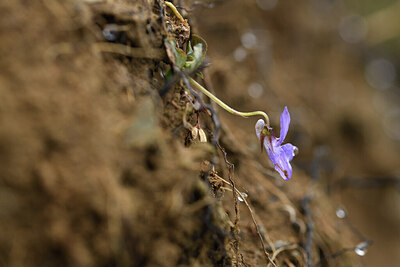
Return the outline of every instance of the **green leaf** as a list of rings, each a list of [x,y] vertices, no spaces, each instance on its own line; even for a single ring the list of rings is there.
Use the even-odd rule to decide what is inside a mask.
[[[185,53],[182,49],[176,47],[176,41],[173,39],[165,39],[164,43],[168,57],[172,63],[180,68],[181,68],[184,66],[187,59],[187,55]]]
[[[204,76],[202,72],[197,72],[196,75],[202,79],[204,80]]]
[[[173,75],[172,68],[170,68],[165,74],[165,76],[164,76],[167,81],[171,79]]]
[[[165,45],[166,51],[169,58],[172,63],[180,68],[185,68],[193,71],[199,67],[203,61],[205,57],[207,50],[207,44],[204,39],[197,35],[193,34],[191,39],[188,44],[187,53],[186,53],[181,49],[177,47],[176,40],[172,39],[165,39],[164,43]]]
[[[188,48],[187,55],[188,57],[193,55],[193,51],[192,46],[190,40],[188,44]]]
[[[203,59],[202,48],[202,44],[200,43],[198,44],[197,44],[193,47],[193,51],[192,52],[188,57],[189,60],[186,61],[185,68],[192,70],[196,69],[197,68],[201,65]]]
[[[196,44],[193,48],[193,56],[195,60],[200,62],[200,64],[203,60],[203,49],[201,48],[204,46],[200,43],[198,44]]]
[[[193,34],[192,33],[191,42],[192,46],[194,47],[198,44],[202,44],[202,57],[201,62],[203,61],[206,55],[208,48],[207,42],[201,37],[199,35]]]
[[[187,55],[185,53],[182,49],[177,48],[175,49],[176,65],[180,68],[182,68],[185,64],[187,59]]]

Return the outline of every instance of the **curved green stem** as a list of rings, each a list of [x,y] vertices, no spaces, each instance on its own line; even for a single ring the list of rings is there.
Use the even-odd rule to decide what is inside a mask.
[[[176,17],[184,23],[185,21],[184,19],[177,9],[171,2],[165,1],[165,5],[169,7],[174,13]]]
[[[240,112],[230,107],[223,102],[198,83],[192,78],[188,77],[189,80],[193,85],[210,98],[221,107],[230,113],[236,115],[243,117],[258,116],[262,116],[265,118],[267,127],[269,128],[270,126],[269,118],[267,114],[266,113],[262,111],[244,112]]]

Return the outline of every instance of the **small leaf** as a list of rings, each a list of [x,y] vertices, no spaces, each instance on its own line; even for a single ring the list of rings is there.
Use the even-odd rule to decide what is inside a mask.
[[[176,65],[180,68],[181,68],[185,65],[187,58],[187,56],[184,51],[178,48],[175,49]]]
[[[200,43],[193,47],[193,49],[188,56],[189,60],[187,61],[186,62],[184,67],[191,70],[194,70],[199,67],[201,63],[203,58],[202,51],[202,44]]]
[[[202,72],[197,72],[196,75],[202,79],[204,80],[204,76]]]
[[[191,45],[192,43],[193,47],[197,45],[198,44],[202,44],[202,57],[201,62],[203,61],[206,55],[208,48],[207,42],[201,37],[199,35],[193,34],[192,33],[191,41]]]
[[[193,55],[193,51],[192,46],[190,41],[189,40],[188,47],[187,56],[189,57]]]
[[[193,56],[195,60],[201,63],[203,60],[204,59],[203,54],[203,48],[202,50],[203,44],[199,43],[200,44],[196,44],[193,48]]]
[[[167,79],[167,81],[171,79],[173,75],[172,68],[171,68],[165,73],[164,77],[166,81]]]
[[[193,34],[189,43],[187,51],[187,61],[184,67],[187,69],[192,70],[192,71],[199,67],[204,60],[207,50],[208,47],[206,41],[201,37],[195,34]]]
[[[166,51],[167,55],[171,62],[175,65],[176,59],[175,52],[176,42],[173,40],[166,39],[164,40],[164,44]]]
[[[168,57],[172,63],[180,68],[181,68],[184,66],[187,59],[187,56],[184,51],[176,47],[176,41],[172,39],[165,39],[164,43]]]

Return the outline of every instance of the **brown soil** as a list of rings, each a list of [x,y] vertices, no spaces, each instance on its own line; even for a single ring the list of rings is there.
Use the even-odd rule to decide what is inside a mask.
[[[253,2],[241,1],[218,2],[212,10],[198,4],[192,13],[181,12],[190,20],[188,24],[180,22],[163,1],[25,1],[0,2],[0,266],[264,266],[268,264],[249,210],[243,202],[234,201],[231,187],[219,178],[229,179],[229,170],[221,150],[210,143],[216,128],[207,112],[200,112],[200,124],[208,139],[207,143],[194,142],[183,124],[183,116],[193,125],[197,117],[192,108],[185,109],[189,98],[181,83],[176,82],[162,98],[159,93],[164,86],[163,74],[171,67],[162,42],[168,36],[176,38],[181,46],[187,42],[189,29],[208,41],[208,58],[212,65],[204,72],[206,85],[225,101],[239,110],[266,110],[277,129],[280,111],[287,105],[293,117],[288,140],[300,147],[301,154],[294,159],[294,177],[285,183],[273,169],[266,156],[260,153],[254,130],[255,119],[243,119],[218,110],[221,122],[220,143],[227,153],[227,159],[235,165],[232,178],[237,189],[248,194],[248,201],[269,254],[279,266],[307,266],[307,240],[312,225],[311,259],[313,264],[321,261],[322,266],[387,266],[398,260],[399,218],[388,215],[389,208],[378,201],[380,196],[399,198],[391,188],[369,192],[334,190],[331,185],[343,177],[368,177],[389,175],[396,170],[399,157],[396,145],[384,136],[380,127],[371,125],[371,121],[379,122],[379,115],[369,108],[371,92],[362,80],[358,57],[338,40],[329,21],[321,22],[307,5],[292,1],[281,3],[274,12],[262,13]],[[261,30],[267,27],[273,41],[274,65],[258,66],[259,51],[251,51],[245,63],[237,63],[232,56],[243,32],[250,28]],[[364,261],[350,250],[334,258],[328,256],[362,242],[346,220],[335,217],[335,209],[346,203],[352,224],[375,242]],[[266,89],[262,97],[253,100],[247,93],[247,86],[253,81],[259,81]],[[111,24],[121,28],[113,41],[107,41],[102,31]],[[352,87],[328,87],[343,80],[351,82]],[[317,161],[320,180],[310,180]],[[325,147],[330,149],[329,154],[315,155]],[[166,10],[161,19],[159,2]],[[193,3],[185,1],[182,5],[189,8]],[[267,39],[265,45],[273,47]]]

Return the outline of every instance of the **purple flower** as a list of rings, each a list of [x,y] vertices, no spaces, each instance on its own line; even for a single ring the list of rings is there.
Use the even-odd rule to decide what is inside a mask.
[[[292,168],[290,162],[298,151],[297,147],[296,147],[289,143],[282,145],[288,131],[290,122],[290,115],[286,106],[281,115],[280,120],[280,124],[281,128],[280,133],[280,137],[276,138],[272,129],[267,129],[264,120],[261,119],[257,121],[255,128],[257,136],[261,143],[261,150],[263,145],[271,162],[275,165],[275,170],[281,175],[284,180],[289,180],[292,176]]]

